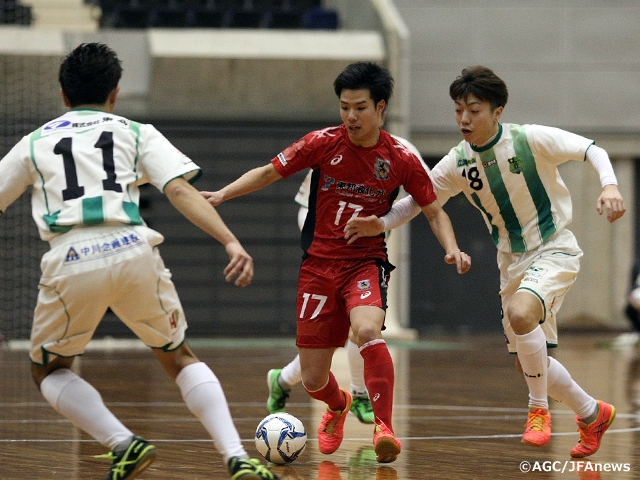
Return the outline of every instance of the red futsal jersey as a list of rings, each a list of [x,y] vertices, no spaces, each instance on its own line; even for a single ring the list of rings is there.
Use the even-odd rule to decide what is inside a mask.
[[[430,178],[421,161],[401,143],[382,130],[377,144],[372,147],[358,147],[352,143],[344,125],[341,125],[311,132],[287,148],[270,161],[283,178],[308,168],[313,168],[309,201],[309,209],[302,233],[302,248],[306,254],[329,259],[378,258],[387,260],[384,236],[361,238],[349,245],[345,239],[343,230],[349,218],[355,216],[384,215],[389,211],[402,185],[421,207],[432,203],[436,198]]]

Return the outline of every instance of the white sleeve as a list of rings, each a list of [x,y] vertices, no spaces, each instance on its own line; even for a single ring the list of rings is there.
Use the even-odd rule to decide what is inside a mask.
[[[614,185],[618,184],[613,168],[608,155],[605,150],[593,144],[586,150],[586,159],[594,168],[598,172],[602,187],[613,184]]]
[[[385,216],[381,217],[384,223],[384,230],[387,231],[403,225],[418,215],[421,211],[420,207],[410,194],[394,204],[389,212]]]
[[[308,212],[308,208],[304,206],[300,206],[298,213],[298,224],[300,231],[302,231]]]
[[[183,177],[191,183],[201,175],[201,169],[189,158],[179,150],[161,133],[152,124],[141,124],[140,129],[139,154],[139,169],[143,175],[143,179],[154,185],[158,190],[163,191],[167,183],[176,178]]]
[[[0,215],[4,213],[9,206],[26,191],[29,186],[33,184],[33,179],[29,167],[31,165],[29,145],[30,146],[29,136],[27,135],[12,148],[0,162]]]
[[[296,203],[298,203],[302,207],[308,208],[310,191],[310,186],[311,178],[313,171],[310,168],[299,188],[299,190],[294,199]]]

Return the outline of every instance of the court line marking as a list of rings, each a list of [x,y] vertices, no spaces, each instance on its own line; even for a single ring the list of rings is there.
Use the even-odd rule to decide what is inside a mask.
[[[402,441],[434,441],[449,440],[494,439],[520,438],[523,433],[515,434],[476,435],[456,436],[431,436],[409,437],[396,437]],[[0,439],[0,443],[65,443],[69,442],[86,443],[98,443],[94,440],[90,439]],[[208,443],[212,442],[212,438],[198,439],[159,439],[147,438],[147,440],[153,443]],[[607,435],[640,432],[640,427],[631,427],[633,428],[613,429],[607,430]],[[342,441],[367,442],[371,441],[371,437],[345,437]],[[576,430],[569,432],[555,432],[551,434],[554,437],[576,435]],[[241,443],[255,443],[254,437],[249,439],[241,439]],[[317,438],[313,437],[309,437],[307,441],[312,442],[317,442]]]
[[[498,415],[494,418],[506,420],[521,420],[528,409],[523,408],[503,407],[447,405],[396,405],[393,409],[420,410],[460,411],[492,413],[510,413],[510,415]],[[512,434],[472,435],[397,437],[403,441],[419,440],[423,441],[520,438],[522,433]],[[106,404],[111,407],[174,407],[187,408],[183,402],[114,402]],[[63,443],[68,442],[97,443],[91,439],[26,439],[11,438],[0,439],[0,443]],[[159,419],[150,418],[126,419],[126,423],[195,423],[200,421],[192,416],[179,418]],[[71,425],[70,421],[64,418],[57,419],[22,419],[0,420],[0,424],[56,424],[67,423]],[[397,416],[398,421],[406,419],[435,421],[468,420],[473,419],[476,415],[450,416]],[[51,407],[47,402],[2,402],[0,408],[23,407]],[[166,443],[170,442],[185,443],[207,443],[212,442],[212,438],[198,439],[153,439],[148,440],[157,443]],[[635,427],[611,429],[607,430],[607,435],[640,432],[640,426]],[[264,403],[252,402],[230,402],[229,406],[237,407],[258,406],[263,407]],[[234,417],[234,423],[258,422],[264,417]],[[633,419],[640,422],[640,414],[618,413],[615,418]],[[551,414],[556,415],[576,415],[572,410],[551,410]],[[551,436],[560,436],[575,435],[577,431],[573,429],[569,432],[553,432]],[[347,437],[342,441],[369,441],[371,438]],[[240,440],[244,443],[254,443],[254,438]],[[290,407],[294,406],[309,407],[309,403],[303,404],[291,404]],[[301,420],[310,421],[311,417],[300,417]],[[486,414],[478,417],[478,419],[487,419]],[[309,437],[309,441],[317,441],[317,438]]]

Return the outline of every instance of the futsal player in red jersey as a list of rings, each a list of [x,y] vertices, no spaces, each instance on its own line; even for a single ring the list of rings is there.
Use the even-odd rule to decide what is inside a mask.
[[[328,404],[318,430],[319,450],[326,455],[335,452],[342,442],[344,423],[352,401],[350,393],[340,387],[330,370],[334,350],[345,345],[351,327],[364,362],[365,382],[372,402],[375,420],[373,441],[378,463],[394,462],[401,450],[401,443],[393,434],[392,420],[394,365],[382,334],[385,318],[387,286],[393,266],[388,261],[384,235],[361,238],[349,245],[344,238],[344,228],[350,217],[357,216],[382,215],[390,210],[401,186],[416,199],[445,252],[444,262],[456,265],[458,273],[464,273],[470,268],[471,258],[459,249],[449,217],[438,203],[428,174],[418,158],[403,145],[380,127],[393,87],[393,79],[387,70],[372,62],[358,62],[348,66],[334,81],[334,90],[339,99],[342,124],[309,133],[277,155],[266,165],[251,170],[217,192],[201,192],[212,205],[261,189],[282,178],[308,168],[313,169],[308,213],[302,232],[303,261],[300,269],[297,299],[297,340],[304,388],[311,397]]]

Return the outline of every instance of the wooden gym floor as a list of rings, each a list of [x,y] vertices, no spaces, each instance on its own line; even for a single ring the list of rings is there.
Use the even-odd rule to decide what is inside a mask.
[[[507,354],[501,335],[449,337],[411,342],[389,341],[396,366],[394,426],[404,448],[396,463],[377,465],[371,444],[372,426],[360,424],[352,414],[347,420],[343,444],[336,453],[326,456],[319,453],[315,433],[323,407],[308,398],[300,386],[294,387],[287,410],[302,419],[310,436],[305,453],[289,467],[273,467],[283,480],[307,480],[546,479],[620,480],[640,478],[640,348],[608,348],[605,341],[614,335],[562,333],[555,355],[590,394],[615,404],[619,412],[599,451],[587,461],[572,461],[568,453],[578,439],[572,413],[562,404],[551,402],[554,434],[548,446],[538,449],[520,443],[526,413],[527,393],[524,381],[514,370],[514,358]],[[138,478],[170,480],[229,479],[228,474],[205,431],[183,404],[177,387],[167,378],[152,354],[135,343],[106,343],[114,348],[90,349],[77,365],[77,370],[101,392],[106,402],[131,430],[150,439],[158,448],[158,460]],[[101,479],[106,475],[108,462],[92,458],[107,451],[50,408],[30,380],[30,367],[27,351],[4,346],[0,351],[0,479],[76,480]],[[211,366],[223,385],[235,422],[248,452],[256,457],[252,433],[266,413],[266,371],[284,366],[296,353],[292,340],[195,340],[189,341],[200,358]],[[341,384],[348,387],[348,373],[343,349],[335,353],[334,370]]]

